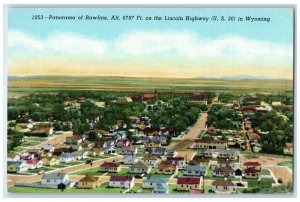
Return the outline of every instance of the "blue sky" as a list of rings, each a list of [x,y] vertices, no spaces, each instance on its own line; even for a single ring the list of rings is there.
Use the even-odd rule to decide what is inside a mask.
[[[256,76],[268,74],[274,77],[292,77],[293,17],[292,9],[270,8],[126,8],[10,8],[8,21],[9,57],[9,74],[50,74],[56,74],[60,63],[48,64],[50,60],[57,59],[66,67],[66,72],[74,59],[81,64],[73,68],[79,68],[76,74],[89,74],[99,70],[105,75],[118,74],[114,69],[119,68],[120,75],[127,75],[130,68],[135,70],[138,75],[150,74],[152,75],[165,74],[171,66],[178,72],[173,76],[184,75],[188,77],[210,74],[227,76],[232,72],[243,74],[254,73],[248,68],[260,69]],[[272,18],[270,22],[220,22],[158,21],[72,21],[30,20],[33,14],[40,15],[72,15],[79,16],[83,14],[109,16],[113,14],[121,16],[127,15],[158,16],[188,16],[210,17],[215,15],[219,16],[230,16],[243,17],[247,16]],[[85,65],[93,66],[94,71],[84,72]],[[47,71],[38,71],[42,65]],[[156,68],[163,68],[166,70],[161,72]],[[156,64],[158,59],[162,60],[160,64]],[[180,72],[184,67],[188,70]],[[82,48],[86,50],[74,50]],[[278,69],[277,73],[274,67]]]
[[[252,39],[267,40],[277,42],[285,42],[292,43],[293,24],[292,17],[292,10],[288,8],[284,9],[280,8],[267,8],[263,9],[251,8],[242,8],[238,9],[232,8],[188,8],[184,9],[176,8],[151,8],[147,9],[141,8],[86,8],[82,9],[76,8],[53,8],[49,9],[43,8],[11,8],[9,11],[9,29],[18,29],[27,33],[33,36],[43,38],[55,31],[64,32],[64,31],[93,36],[105,39],[110,39],[119,35],[119,33],[135,29],[149,30],[154,29],[184,30],[185,29],[197,31],[204,37],[213,38],[225,35],[240,35]],[[272,20],[268,23],[255,22],[255,23],[246,22],[241,23],[223,22],[199,23],[171,21],[153,21],[145,23],[145,21],[122,21],[111,23],[112,22],[76,21],[72,22],[60,21],[43,21],[43,22],[31,20],[32,14],[73,15],[79,16],[83,14],[111,16],[113,14],[122,16],[125,15],[162,16],[184,16],[188,15],[193,16],[211,16],[215,15],[222,16],[239,16],[268,17]],[[43,29],[39,29],[42,25]]]

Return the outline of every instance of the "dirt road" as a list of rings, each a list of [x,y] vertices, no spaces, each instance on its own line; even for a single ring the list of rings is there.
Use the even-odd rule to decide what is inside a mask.
[[[186,136],[185,136],[180,140],[177,142],[173,142],[167,147],[168,149],[183,150],[188,149],[186,148],[192,145],[194,139],[198,138],[199,134],[200,136],[201,131],[205,129],[207,118],[207,113],[201,113],[197,121],[190,129]]]
[[[34,148],[41,148],[45,145],[50,144],[54,145],[56,144],[60,144],[66,141],[67,137],[71,137],[73,136],[73,132],[71,131],[67,131],[65,132],[60,135],[55,135],[51,137],[47,140],[33,147]]]
[[[111,162],[114,160],[122,160],[124,157],[120,155],[116,156],[104,159],[101,159],[94,161],[92,166],[89,164],[85,164],[85,163],[68,167],[61,169],[45,172],[48,173],[57,173],[61,172],[66,173],[71,173],[83,170],[100,166],[100,165],[106,161],[107,162]],[[40,181],[42,177],[42,175],[34,174],[36,175],[14,175],[8,174],[8,181],[12,181],[15,183],[30,183]]]
[[[198,138],[202,130],[204,130],[206,126],[207,116],[208,116],[207,113],[201,113],[197,121],[190,129],[187,135],[177,142],[173,142],[166,148],[171,149],[173,149],[177,151],[177,155],[175,156],[180,156],[185,158],[186,161],[190,161],[192,159],[196,152],[189,149],[188,149],[193,143],[194,139]]]

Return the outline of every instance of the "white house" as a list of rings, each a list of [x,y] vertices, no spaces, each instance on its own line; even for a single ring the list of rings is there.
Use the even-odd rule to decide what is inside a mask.
[[[124,164],[129,164],[130,165],[134,164],[138,162],[138,157],[135,155],[127,155],[129,156],[125,156],[124,160]]]
[[[28,165],[28,169],[31,169],[40,168],[44,165],[43,164],[42,160],[34,159],[30,159],[26,161],[27,165]]]
[[[137,154],[138,151],[136,147],[131,145],[132,146],[123,146],[121,149],[121,154],[126,155],[133,154]]]
[[[235,177],[235,171],[230,167],[216,167],[213,171],[212,175],[216,177]]]
[[[228,180],[217,180],[212,183],[212,190],[216,193],[235,193],[236,191],[236,185],[232,182]]]
[[[176,164],[177,165],[179,169],[182,169],[186,167],[186,165],[185,161],[183,157],[167,157],[166,163],[172,164]]]
[[[129,171],[129,173],[140,173],[138,174],[147,173],[145,174],[150,173],[151,169],[151,166],[145,164],[141,162],[138,162],[130,166]]]
[[[65,163],[70,162],[75,160],[75,156],[73,154],[69,153],[64,153],[59,156],[60,158],[60,162],[61,162]]]
[[[44,174],[41,181],[41,184],[50,185],[57,185],[66,181],[67,180],[69,180],[68,175],[69,174],[63,173],[53,173],[49,174]]]
[[[141,160],[141,162],[146,164],[149,165],[150,165],[154,168],[156,168],[158,166],[159,160],[157,157],[151,155],[148,155],[144,156]]]
[[[44,145],[43,148],[44,151],[47,152],[53,153],[55,149],[54,145],[46,144],[48,145]]]
[[[125,188],[129,189],[133,188],[135,183],[134,182],[134,177],[130,176],[111,176],[109,182],[109,187],[114,187]]]
[[[186,170],[185,175],[190,176],[205,176],[206,174],[206,166],[191,165],[187,165],[186,168]]]
[[[25,162],[21,161],[7,161],[7,172],[12,172],[14,173],[19,172],[23,172],[28,170],[28,166]]]
[[[113,146],[109,146],[104,148],[104,153],[107,154],[111,154],[116,153],[116,151],[114,147]]]
[[[88,152],[86,151],[76,151],[71,154],[73,154],[75,159],[77,160],[84,159],[88,158]]]
[[[143,181],[142,188],[152,188],[152,189],[154,188],[163,186],[163,184],[168,184],[167,179],[163,178],[149,177],[151,178],[148,178]]]
[[[152,148],[151,153],[152,154],[156,156],[163,156],[167,154],[167,152],[166,148],[160,147],[154,147],[156,148]]]
[[[68,174],[64,173],[51,173],[49,174],[44,174],[41,181],[41,185],[44,185],[44,187],[51,188],[57,188],[60,184],[64,184],[65,187],[73,187],[75,185],[76,181],[73,181],[69,180],[69,178]]]
[[[237,164],[236,166],[235,161],[227,159],[218,159],[217,164],[218,167],[229,167],[233,169],[234,170],[238,169],[237,168]]]

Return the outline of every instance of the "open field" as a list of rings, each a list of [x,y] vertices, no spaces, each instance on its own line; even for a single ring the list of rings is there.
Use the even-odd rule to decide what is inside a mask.
[[[274,156],[262,155],[261,155],[257,157],[254,159],[249,159],[245,158],[245,154],[242,154],[241,152],[240,157],[241,162],[252,161],[250,160],[257,161],[263,165],[262,168],[271,170],[274,174],[277,180],[280,179],[282,179],[284,184],[286,184],[290,182],[292,182],[292,170],[287,166],[278,166],[278,164],[293,160],[292,159],[292,157],[286,156],[272,155]]]
[[[229,80],[207,79],[189,78],[185,79],[181,78],[145,78],[123,77],[102,77],[98,76],[84,77],[54,76],[46,76],[44,77],[10,77],[8,80],[8,89],[9,93],[20,92],[52,92],[64,90],[91,90],[114,91],[153,91],[154,89],[158,89],[162,91],[175,91],[190,92],[202,90],[205,91],[223,91],[238,92],[263,91],[269,92],[292,91],[293,87],[293,81],[273,80]]]
[[[285,166],[291,169],[293,169],[293,162],[291,161],[288,161],[284,162],[278,163],[278,165],[283,166]]]

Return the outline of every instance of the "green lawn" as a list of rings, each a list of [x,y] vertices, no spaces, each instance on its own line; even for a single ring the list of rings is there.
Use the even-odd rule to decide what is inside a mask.
[[[47,172],[45,171],[50,171],[55,169],[45,167],[41,167],[41,168],[32,169],[27,171],[29,173],[37,173],[43,170],[43,171]]]
[[[225,178],[222,177],[213,177],[212,172],[213,174],[213,170],[212,169],[208,169],[207,171],[207,175],[206,173],[205,179],[217,180],[221,180]],[[232,177],[231,179],[233,179]]]
[[[209,185],[204,185],[204,193],[209,193],[210,189],[211,191],[211,186]]]
[[[85,161],[72,161],[74,162],[62,163],[60,164],[68,166],[81,164],[85,163]]]
[[[148,176],[153,177],[168,178],[169,178],[173,175],[169,175],[159,174],[157,172],[158,169],[156,168],[152,168],[150,173],[149,174],[145,174],[145,177],[150,177]]]
[[[138,193],[149,193],[147,194],[152,193],[153,189],[142,189],[141,192]]]
[[[95,189],[84,189],[72,188],[66,189],[62,192],[61,190],[55,189],[38,188],[28,187],[12,187],[8,189],[8,192],[17,193],[121,193],[125,191],[127,189],[117,188],[108,188],[108,183],[103,183],[101,186]]]
[[[27,173],[13,173],[7,172],[8,174],[19,175],[31,175],[33,174]]]
[[[184,170],[178,170],[178,173],[173,177],[176,178],[184,176],[185,172]]]
[[[61,165],[50,166],[46,166],[47,169],[49,167],[54,168],[63,168],[68,167],[68,165],[64,165],[60,164]]]
[[[20,146],[23,147],[34,146],[38,144],[39,144],[39,142],[33,141],[24,141],[26,142],[22,142]]]
[[[85,174],[92,175],[99,175],[97,176],[102,175],[106,172],[99,172],[99,167],[94,167],[96,168],[85,169],[87,170],[78,171],[70,174],[77,175],[87,175]]]
[[[13,150],[16,152],[19,152],[24,150],[25,149],[19,146],[17,148],[16,146]]]
[[[288,161],[284,162],[278,163],[278,165],[283,166],[290,167],[288,168],[293,169],[293,162],[291,161]]]
[[[129,169],[129,168],[122,167],[120,171],[117,173],[109,173],[106,175],[111,176],[125,176],[123,175],[133,176],[137,175],[139,174],[134,174],[128,173]]]
[[[31,137],[29,138],[30,137],[26,138],[31,141],[43,142],[47,140],[47,138],[41,137]]]
[[[177,190],[177,185],[175,184],[169,184],[169,193],[172,194],[179,194],[190,193],[187,191],[181,191]]]
[[[97,175],[97,176],[105,174],[106,172],[101,172],[99,171],[99,167],[94,167],[96,168],[92,168],[76,172],[72,173],[74,175],[87,175],[85,174],[92,175]],[[129,168],[121,168],[121,170],[117,173],[111,173],[107,172],[107,177],[108,176],[122,176],[127,175],[132,176],[139,175],[137,174],[132,174],[128,173]]]
[[[145,148],[138,147],[138,151],[137,156],[144,156],[145,152]]]
[[[269,188],[273,185],[271,184],[276,182],[274,180],[273,178],[262,178],[260,182],[257,181],[257,179],[243,179],[243,181],[247,181],[248,182],[248,186],[249,188],[254,187],[265,188]]]
[[[141,189],[141,185],[143,184],[137,183],[136,183],[132,189],[128,192],[126,193],[137,193],[137,191]],[[139,193],[140,193],[140,192],[139,191]]]
[[[266,169],[262,169],[261,174],[262,175],[270,175],[270,171]]]

